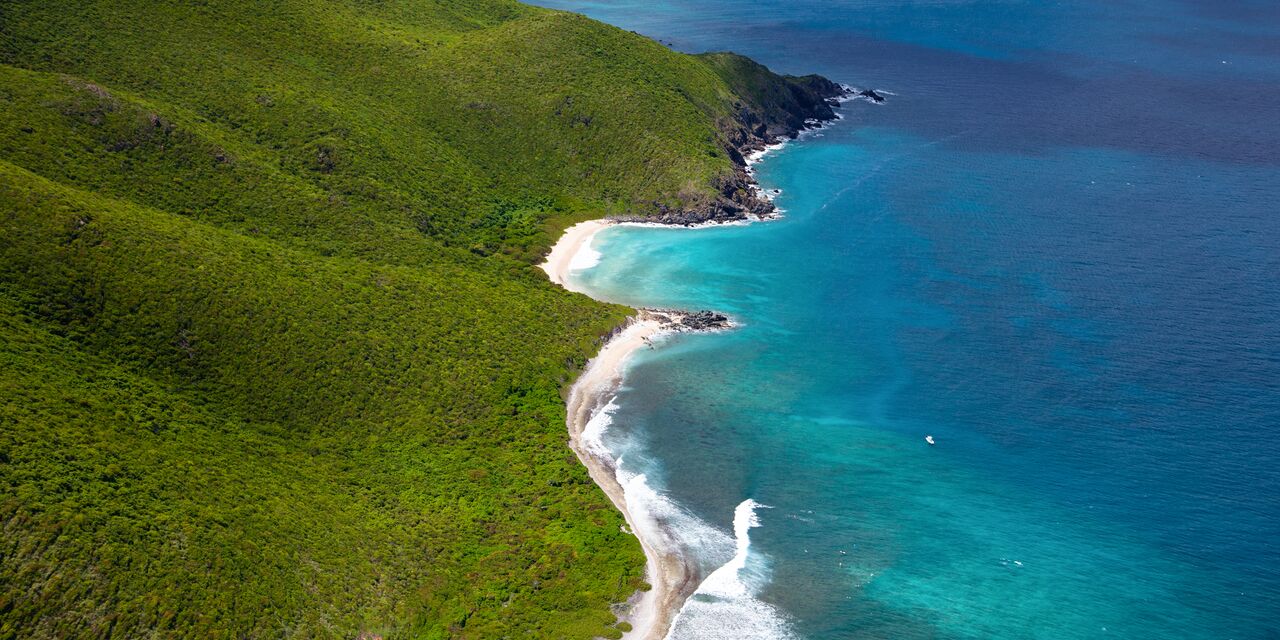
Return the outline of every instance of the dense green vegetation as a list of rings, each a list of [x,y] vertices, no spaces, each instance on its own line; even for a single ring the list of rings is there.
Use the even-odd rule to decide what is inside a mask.
[[[604,334],[629,312],[554,288],[531,265],[565,225],[577,220],[698,201],[734,170],[725,148],[737,112],[776,75],[730,72],[739,62],[676,54],[649,40],[577,16],[498,0],[207,0],[191,2],[1,0],[0,5],[0,597],[0,638],[35,637],[579,637],[620,635],[609,607],[643,585],[640,549],[566,446],[561,392]]]
[[[823,96],[833,95],[840,90],[834,82],[819,75],[795,76],[779,76],[754,60],[731,52],[702,53],[699,57],[730,87],[737,99],[741,113],[737,119],[758,135],[781,136],[804,127],[806,118],[817,116],[827,120],[834,115],[824,102]]]

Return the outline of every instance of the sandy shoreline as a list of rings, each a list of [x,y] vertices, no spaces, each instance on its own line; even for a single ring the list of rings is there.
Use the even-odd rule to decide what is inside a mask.
[[[592,451],[583,436],[590,422],[610,402],[621,385],[627,360],[637,350],[651,346],[651,339],[672,329],[659,320],[666,311],[642,310],[623,329],[610,338],[572,386],[566,404],[570,445],[593,479],[624,517],[630,529],[637,537],[646,555],[646,578],[653,589],[638,593],[628,601],[629,611],[623,618],[633,626],[623,640],[664,640],[685,602],[698,588],[698,571],[691,561],[659,541],[670,542],[670,536],[659,523],[637,521],[628,505],[626,492],[618,478],[614,461],[608,454]],[[587,291],[575,285],[570,277],[571,271],[593,267],[600,256],[589,247],[596,233],[614,224],[649,225],[645,223],[621,223],[611,220],[592,220],[567,228],[540,266],[553,282],[568,290],[590,295]],[[747,171],[763,157],[790,142],[783,140],[749,154]],[[735,223],[713,222],[684,228],[697,228]],[[762,196],[772,200],[773,195],[762,191]],[[744,220],[736,224],[748,224],[755,220]]]
[[[574,263],[584,249],[588,248],[595,234],[614,223],[608,220],[593,220],[579,223],[568,228],[553,247],[540,267],[547,273],[551,281],[568,290],[583,293],[587,292],[574,286],[568,278],[570,271],[577,267]]]
[[[629,602],[631,611],[624,617],[633,627],[624,637],[631,640],[663,640],[686,598],[696,589],[695,576],[683,558],[673,551],[658,547],[654,541],[662,535],[652,529],[653,524],[636,521],[628,507],[625,490],[618,480],[614,460],[590,449],[582,437],[587,425],[609,402],[621,384],[627,360],[635,351],[650,346],[650,339],[667,330],[659,321],[642,313],[611,338],[588,364],[571,389],[566,404],[570,447],[587,468],[591,477],[623,515],[631,531],[636,534],[647,559],[646,578],[652,587],[649,591],[639,592]],[[581,223],[569,228],[554,247],[541,267],[554,282],[570,290],[581,291],[570,286],[569,274],[575,257],[589,244],[594,234],[612,224],[602,220]]]
[[[640,593],[630,601],[631,608],[626,617],[634,629],[623,637],[638,640],[661,640],[666,637],[674,617],[686,599],[696,587],[695,578],[682,557],[672,551],[655,545],[656,532],[651,530],[654,525],[636,520],[628,507],[625,490],[619,482],[613,461],[590,450],[581,436],[591,420],[610,400],[620,385],[626,361],[632,353],[647,346],[651,337],[663,331],[659,323],[653,320],[635,320],[610,340],[589,364],[572,388],[566,404],[571,446],[590,474],[624,516],[632,532],[636,534],[647,558],[646,578],[653,587],[649,591]]]

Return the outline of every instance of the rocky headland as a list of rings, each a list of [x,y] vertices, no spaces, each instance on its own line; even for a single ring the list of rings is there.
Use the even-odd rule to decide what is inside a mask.
[[[731,160],[732,172],[713,181],[714,194],[679,194],[676,205],[654,201],[652,211],[615,217],[617,221],[668,224],[684,226],[769,218],[775,215],[776,207],[758,188],[749,170],[748,156],[771,145],[798,137],[800,133],[838,118],[836,111],[842,100],[853,96],[853,89],[818,75],[797,76],[779,75],[746,57],[731,53],[711,53],[702,55],[740,97],[734,104],[731,117],[718,122],[722,152]]]

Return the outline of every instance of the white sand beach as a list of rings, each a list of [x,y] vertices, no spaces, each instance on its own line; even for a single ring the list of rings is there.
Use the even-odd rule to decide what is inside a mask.
[[[544,263],[540,265],[552,281],[570,291],[585,293],[582,289],[575,287],[569,278],[570,271],[589,267],[594,265],[598,255],[591,250],[591,243],[596,233],[606,228],[613,223],[607,220],[594,220],[579,223],[567,229],[551,250]]]
[[[592,419],[606,406],[621,384],[627,361],[636,350],[649,346],[651,339],[665,331],[661,322],[643,311],[623,329],[611,338],[588,364],[571,389],[567,402],[567,423],[571,446],[590,474],[624,516],[631,530],[637,535],[647,558],[647,578],[653,589],[639,593],[630,601],[631,609],[626,617],[633,629],[623,637],[632,640],[661,640],[666,637],[672,622],[685,600],[696,588],[696,577],[683,558],[672,550],[658,547],[654,541],[665,539],[661,532],[652,530],[654,523],[637,521],[628,508],[626,494],[616,475],[614,461],[592,449],[583,441],[583,433]],[[570,272],[585,262],[578,254],[589,248],[592,237],[611,223],[607,221],[589,221],[569,228],[552,250],[542,267],[552,281],[570,290],[575,290],[568,277]]]

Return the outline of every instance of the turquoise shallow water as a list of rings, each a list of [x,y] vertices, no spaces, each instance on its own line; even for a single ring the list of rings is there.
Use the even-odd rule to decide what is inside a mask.
[[[781,189],[785,220],[762,224],[694,230],[615,227],[596,237],[601,263],[576,277],[600,297],[638,305],[715,308],[743,322],[736,332],[678,337],[635,358],[605,441],[654,491],[654,510],[673,525],[713,579],[681,617],[674,638],[1280,638],[1280,157],[1280,10],[1272,3],[753,3],[704,2],[556,3],[694,50],[735,47],[785,71],[821,71],[838,80],[895,92],[886,106],[850,103],[845,121],[771,155],[757,168],[763,184]]]

